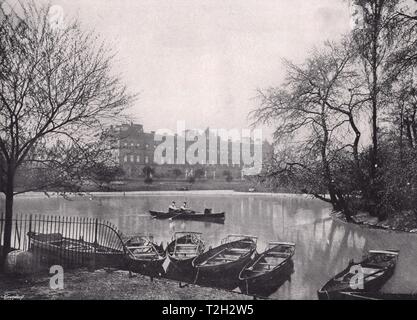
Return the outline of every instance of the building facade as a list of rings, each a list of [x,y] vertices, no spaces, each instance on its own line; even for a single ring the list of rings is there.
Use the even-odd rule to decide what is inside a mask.
[[[110,127],[109,135],[112,147],[112,152],[114,160],[123,168],[126,178],[132,179],[145,177],[145,167],[152,167],[153,175],[160,178],[168,178],[185,179],[192,177],[210,179],[225,179],[225,177],[230,176],[234,179],[243,179],[245,172],[245,164],[242,158],[242,149],[244,145],[241,141],[237,147],[230,139],[226,141],[218,137],[211,137],[208,128],[205,132],[206,141],[199,150],[203,155],[198,158],[201,160],[191,163],[184,158],[184,154],[198,140],[188,141],[184,137],[191,132],[184,132],[184,135],[176,135],[163,139],[157,137],[154,131],[149,132],[145,132],[141,124],[129,123],[131,124],[123,124]],[[173,142],[165,147],[163,154],[165,161],[163,162],[155,158],[157,147],[169,139]],[[272,147],[267,141],[263,141],[262,146],[262,156],[264,162],[271,154]],[[236,154],[236,150],[239,158],[240,159],[236,160]],[[213,148],[213,139],[217,139],[216,140]],[[212,154],[214,147],[217,151]],[[183,155],[180,154],[182,149]]]

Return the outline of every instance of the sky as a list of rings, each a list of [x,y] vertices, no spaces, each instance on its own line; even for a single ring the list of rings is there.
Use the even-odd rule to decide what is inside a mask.
[[[247,128],[250,124],[248,113],[256,107],[256,90],[281,84],[284,74],[282,63],[283,57],[300,63],[313,48],[328,39],[336,40],[350,29],[350,13],[348,0],[55,0],[50,0],[50,4],[62,6],[65,17],[77,15],[85,29],[94,29],[117,50],[117,68],[130,91],[139,93],[138,99],[130,111],[138,122],[143,124],[146,131],[168,128],[175,131],[177,120],[184,120],[187,128]],[[266,129],[265,136],[269,135],[272,129]]]

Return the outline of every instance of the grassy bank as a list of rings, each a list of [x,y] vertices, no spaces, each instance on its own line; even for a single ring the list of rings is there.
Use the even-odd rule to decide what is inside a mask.
[[[9,298],[47,300],[55,299],[84,300],[167,300],[190,300],[194,299],[207,300],[218,299],[227,300],[252,299],[252,297],[228,291],[191,285],[180,287],[178,282],[165,279],[155,279],[152,281],[147,277],[139,275],[130,278],[128,272],[122,271],[118,271],[108,272],[104,270],[98,270],[94,272],[89,272],[86,270],[65,271],[64,278],[64,290],[51,290],[49,284],[50,279],[49,276],[23,277],[16,278],[8,275],[0,274],[0,300]]]

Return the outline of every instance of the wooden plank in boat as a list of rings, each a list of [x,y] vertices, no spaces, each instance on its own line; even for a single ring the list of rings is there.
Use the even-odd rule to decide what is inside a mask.
[[[240,257],[241,256],[226,254],[228,253],[225,253],[221,256],[228,258],[228,259],[232,259],[234,261],[238,260]]]
[[[154,256],[158,255],[154,252],[149,252],[151,253],[135,253],[134,256]]]
[[[196,251],[197,247],[193,247],[191,248],[184,248],[176,249],[175,252],[191,252]]]
[[[131,250],[142,249],[149,249],[153,247],[148,245],[144,245],[142,246],[127,246],[127,248]]]
[[[267,270],[249,270],[250,273],[266,273]]]
[[[290,256],[291,255],[287,253],[271,252],[267,252],[269,253],[265,253],[265,256],[275,257],[279,257],[286,258]]]
[[[256,263],[258,264],[256,265],[267,266],[268,268],[272,266],[268,263],[263,262],[259,262],[260,263]]]
[[[229,248],[231,249],[226,249],[230,252],[244,253],[249,252],[249,249],[233,248]]]

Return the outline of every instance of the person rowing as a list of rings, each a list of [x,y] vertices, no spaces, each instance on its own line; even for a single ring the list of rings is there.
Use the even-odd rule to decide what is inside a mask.
[[[185,213],[190,213],[190,209],[188,207],[186,202],[184,202],[182,206],[180,208],[181,211]]]
[[[171,205],[168,207],[168,211],[170,212],[174,211],[178,211],[178,209],[176,205],[175,201],[172,201]]]

